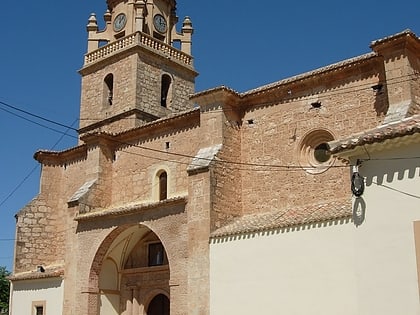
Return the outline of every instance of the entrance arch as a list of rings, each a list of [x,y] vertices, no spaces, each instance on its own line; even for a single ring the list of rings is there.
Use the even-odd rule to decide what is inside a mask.
[[[148,307],[147,311],[147,315],[169,315],[170,313],[170,304],[169,299],[166,295],[162,294],[158,294],[153,298]]]
[[[93,276],[91,284],[98,288],[98,310],[94,314],[104,315],[135,314],[145,314],[146,302],[150,301],[153,291],[169,292],[170,269],[167,254],[163,244],[157,234],[146,226],[138,225],[132,226],[119,227],[108,235],[98,250],[92,266],[91,275],[96,275],[96,280]],[[158,305],[165,305],[160,296],[152,306],[152,311],[159,310]],[[165,296],[167,300],[169,306],[169,299]]]

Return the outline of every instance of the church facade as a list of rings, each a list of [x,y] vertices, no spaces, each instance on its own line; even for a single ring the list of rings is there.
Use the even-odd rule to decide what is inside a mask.
[[[369,208],[372,204],[379,218],[383,205],[374,202],[385,196],[375,195],[365,207],[366,219],[355,218],[361,200],[352,196],[352,175],[358,166],[363,176],[363,154],[346,154],[352,136],[418,116],[420,109],[420,40],[413,32],[405,31],[371,43],[372,52],[242,93],[224,86],[196,93],[193,85],[197,74],[191,53],[193,26],[188,16],[177,31],[176,0],[107,0],[108,10],[104,15],[105,29],[99,30],[95,14],[88,21],[88,49],[81,71],[82,83],[78,145],[61,152],[37,151],[34,158],[42,165],[40,193],[17,214],[15,261],[12,281],[10,314],[85,314],[89,315],[188,314],[255,314],[262,310],[271,314],[376,314],[375,305],[382,301],[381,314],[394,314],[404,306],[404,314],[419,313],[417,267],[414,224],[420,217],[412,208],[419,203],[406,203],[412,210],[395,229],[400,243],[382,247],[380,242],[364,242],[384,233],[386,225],[376,225],[369,221]],[[382,288],[381,294],[369,295],[376,280],[391,276],[402,279],[396,287]],[[376,257],[393,261],[381,269],[375,269]],[[397,135],[398,139],[418,134],[418,130]],[[415,141],[407,141],[414,153],[418,145],[417,136]],[[371,261],[368,268],[358,258]],[[364,153],[371,150],[358,142]],[[419,165],[410,167],[418,173]]]

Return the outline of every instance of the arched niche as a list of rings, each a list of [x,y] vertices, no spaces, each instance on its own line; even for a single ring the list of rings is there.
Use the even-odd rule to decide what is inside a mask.
[[[142,224],[123,228],[118,228],[113,232],[103,242],[92,265],[91,276],[91,287],[97,285],[99,294],[96,298],[93,294],[91,299],[97,299],[98,311],[91,314],[110,315],[115,315],[128,313],[143,314],[147,306],[151,292],[158,290],[165,292],[169,292],[170,269],[166,251],[159,237],[150,229]]]

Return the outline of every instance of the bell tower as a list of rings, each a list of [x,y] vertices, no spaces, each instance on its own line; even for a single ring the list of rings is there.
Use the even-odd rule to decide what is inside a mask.
[[[189,17],[185,18],[178,33],[177,29],[176,0],[107,0],[107,9],[104,15],[104,29],[100,31],[95,14],[91,14],[87,24],[88,40],[87,51],[82,69],[79,71],[82,77],[82,85],[79,135],[97,131],[118,133],[175,113],[191,109],[193,105],[189,100],[189,95],[194,93],[195,78],[198,74],[194,69],[191,51],[193,28]]]

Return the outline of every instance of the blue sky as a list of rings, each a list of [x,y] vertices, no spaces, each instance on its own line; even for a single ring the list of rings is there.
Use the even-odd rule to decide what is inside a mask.
[[[181,22],[185,15],[191,16],[195,30],[193,41],[193,54],[195,58],[195,66],[200,75],[197,79],[196,90],[200,91],[217,86],[226,85],[241,92],[269,83],[368,52],[371,41],[396,33],[408,28],[420,36],[420,2],[416,0],[402,0],[392,3],[374,0],[359,0],[343,2],[330,0],[311,1],[245,0],[240,1],[226,0],[213,1],[178,0],[178,13]],[[66,125],[72,125],[77,128],[80,96],[80,77],[77,71],[81,68],[87,43],[85,26],[91,12],[95,12],[101,22],[106,7],[105,0],[40,1],[29,0],[1,0],[0,16],[3,27],[2,31],[0,57],[0,102],[4,103]],[[32,199],[38,192],[40,170],[32,156],[39,148],[60,150],[76,145],[75,132],[63,137],[66,129],[26,115],[0,103],[0,133],[2,137],[0,163],[0,264],[11,270],[12,264],[15,223],[14,214]]]

